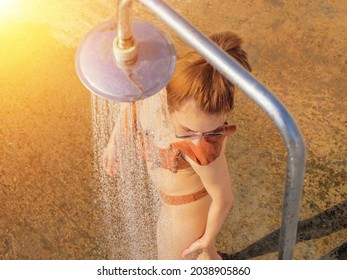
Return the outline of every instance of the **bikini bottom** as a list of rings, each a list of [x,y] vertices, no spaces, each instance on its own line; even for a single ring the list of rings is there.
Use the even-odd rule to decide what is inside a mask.
[[[172,205],[181,205],[193,202],[202,198],[208,194],[207,190],[204,188],[196,192],[191,194],[178,196],[174,196],[166,195],[163,191],[159,190],[159,195],[161,199],[165,204]]]

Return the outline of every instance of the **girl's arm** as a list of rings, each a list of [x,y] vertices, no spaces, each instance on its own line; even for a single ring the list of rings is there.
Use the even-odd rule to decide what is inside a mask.
[[[132,136],[130,126],[132,127],[136,125],[136,129],[146,130],[150,128],[150,119],[147,117],[150,115],[150,111],[148,109],[148,104],[142,101],[137,101],[136,104],[126,103],[124,102],[120,103],[120,110],[116,119],[115,124],[108,143],[106,148],[104,149],[103,158],[103,166],[107,173],[111,176],[115,176],[118,172],[118,168],[119,164],[117,156],[117,144],[117,140],[128,141]],[[139,115],[139,118],[136,116]]]
[[[108,175],[112,176],[112,177],[116,175],[118,170],[117,147],[117,143],[116,139],[118,138],[117,135],[125,134],[123,130],[125,129],[124,123],[129,121],[128,115],[130,111],[129,103],[120,103],[120,109],[117,117],[116,117],[114,126],[110,137],[107,145],[103,153],[103,166]]]
[[[225,151],[226,139],[224,139],[223,148],[220,156],[215,160],[206,166],[201,166],[196,163],[187,157],[187,159],[195,171],[200,177],[205,187],[212,199],[207,219],[206,229],[204,235],[198,240],[191,244],[192,245],[183,252],[183,256],[196,252],[212,253],[216,254],[215,245],[216,237],[233,205],[233,196],[226,158],[224,152]]]

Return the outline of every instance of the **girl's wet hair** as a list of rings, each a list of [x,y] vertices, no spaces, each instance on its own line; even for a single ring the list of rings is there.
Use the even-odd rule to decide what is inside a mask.
[[[178,60],[174,75],[167,87],[167,99],[169,111],[172,112],[179,109],[186,101],[194,100],[198,108],[204,113],[213,114],[228,113],[233,109],[234,103],[234,98],[235,86],[211,66],[207,61],[194,51],[186,54]],[[229,31],[209,35],[210,39],[214,42],[231,56],[235,58],[247,71],[252,71],[247,58],[247,53],[241,48],[242,40],[238,35]]]

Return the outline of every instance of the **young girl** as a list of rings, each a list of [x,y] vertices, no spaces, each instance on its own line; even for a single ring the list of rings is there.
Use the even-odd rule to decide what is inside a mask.
[[[138,128],[141,137],[142,153],[146,161],[150,176],[158,190],[162,203],[157,228],[158,259],[221,259],[217,252],[215,244],[216,237],[233,204],[233,197],[230,179],[225,155],[226,137],[235,131],[236,127],[227,123],[228,113],[232,110],[234,103],[234,85],[221,75],[196,52],[189,52],[178,61],[175,73],[167,88],[163,90],[155,97],[157,101],[154,106],[152,97],[146,100],[134,103],[132,116],[125,116],[128,120],[132,118]],[[209,36],[212,40],[233,57],[247,70],[251,71],[246,52],[241,49],[241,39],[235,34],[231,32],[223,32]],[[121,124],[113,132],[104,154],[104,167],[110,176],[115,176],[117,159],[115,156],[116,144],[114,140],[116,134],[120,132]],[[150,116],[154,116],[155,121],[151,120]]]

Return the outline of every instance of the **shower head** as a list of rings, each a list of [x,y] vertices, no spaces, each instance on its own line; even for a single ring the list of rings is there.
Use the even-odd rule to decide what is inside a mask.
[[[130,102],[147,98],[159,92],[169,81],[174,71],[176,63],[176,55],[174,47],[170,39],[148,22],[136,19],[132,21],[133,36],[136,44],[136,52],[133,52],[129,63],[122,63],[119,59],[119,52],[117,56],[114,45],[118,37],[117,21],[113,20],[100,24],[89,32],[85,37],[78,48],[76,58],[76,69],[79,77],[83,84],[93,93],[99,96],[113,101]]]

